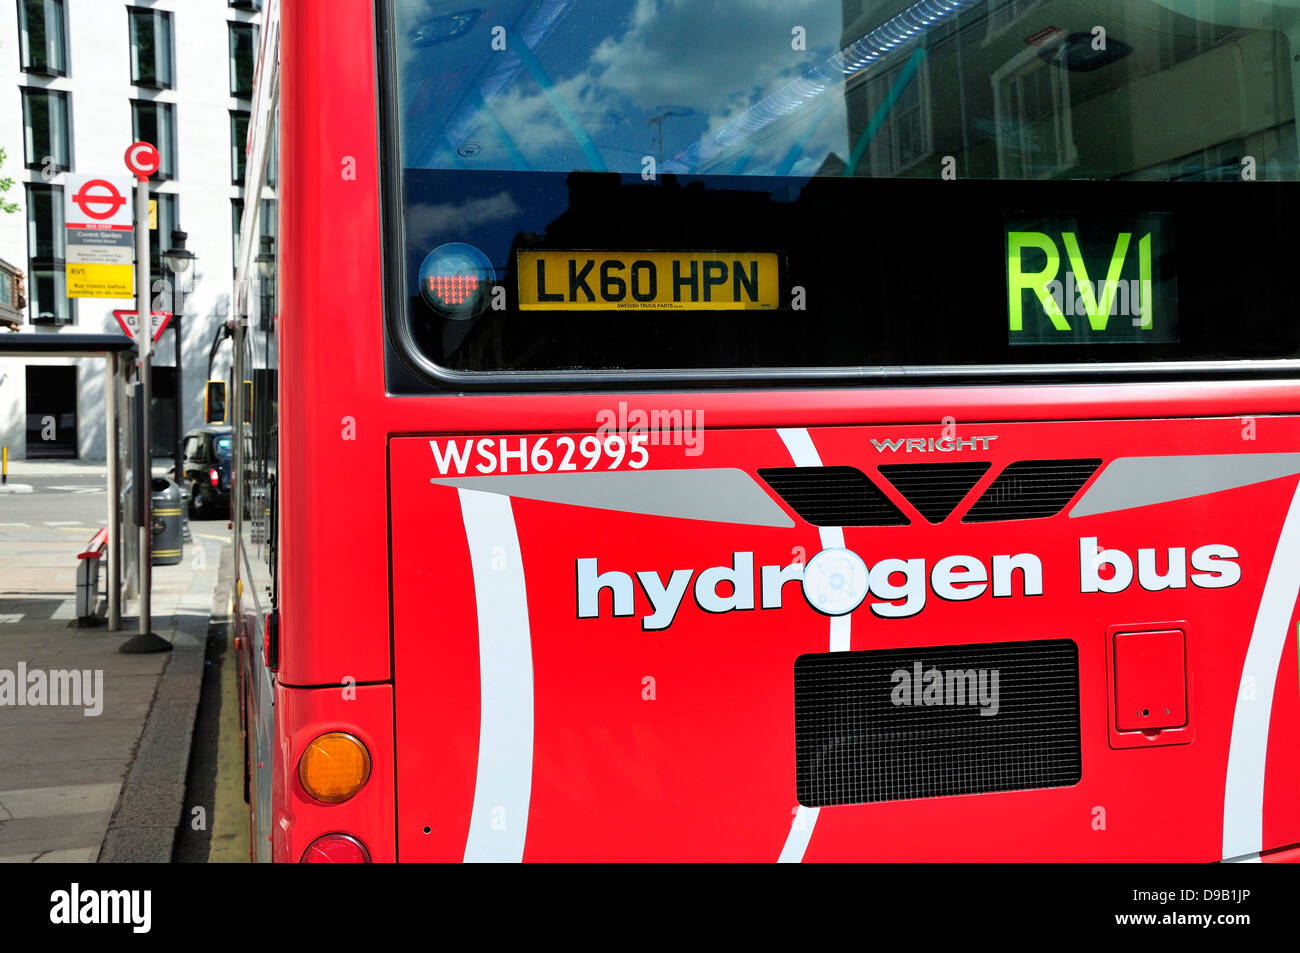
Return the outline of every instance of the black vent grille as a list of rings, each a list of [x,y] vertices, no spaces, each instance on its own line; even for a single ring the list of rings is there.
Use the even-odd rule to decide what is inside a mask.
[[[962,519],[966,523],[1044,518],[1056,515],[1065,507],[1101,464],[1101,459],[1073,459],[1069,460],[1032,460],[1013,463],[1000,473]]]
[[[878,469],[913,506],[931,523],[939,523],[948,517],[976,483],[990,468],[990,462],[962,462],[935,464],[899,464],[881,465]]]
[[[891,500],[860,470],[846,466],[802,467],[760,469],[758,473],[803,520],[817,526],[871,526],[908,525],[908,520]]]
[[[1071,640],[1054,640],[803,655],[794,663],[797,801],[810,807],[1075,785],[1081,777],[1077,646]],[[984,699],[992,699],[992,672],[998,672],[997,713],[984,716],[977,687],[975,703],[959,704],[966,682],[953,678],[950,692],[947,672],[985,672]],[[922,675],[936,668],[944,675],[942,703],[918,704],[898,672],[914,680],[918,662]]]

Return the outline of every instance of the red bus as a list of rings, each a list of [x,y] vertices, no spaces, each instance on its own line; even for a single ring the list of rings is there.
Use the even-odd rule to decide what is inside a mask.
[[[234,375],[235,420],[249,420],[238,463],[236,630],[255,860],[1294,860],[1300,850],[1300,569],[1300,331],[1283,278],[1294,271],[1297,156],[1295,69],[1286,9],[1263,2],[1235,13],[1169,0],[1043,3],[1000,0],[690,4],[659,1],[273,0],[267,5],[248,164],[245,210]]]

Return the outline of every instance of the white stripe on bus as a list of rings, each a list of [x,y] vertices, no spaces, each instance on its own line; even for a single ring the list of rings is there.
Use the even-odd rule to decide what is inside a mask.
[[[1267,746],[1273,699],[1282,654],[1291,629],[1294,607],[1300,591],[1300,574],[1295,570],[1300,563],[1300,487],[1298,483],[1287,513],[1265,584],[1239,682],[1230,741],[1224,799],[1222,857],[1230,858],[1259,852],[1263,845],[1263,802]]]
[[[530,807],[534,736],[533,671],[528,607],[520,547],[509,496],[460,488],[459,499],[470,552],[477,611],[480,672],[480,732],[476,781],[470,826],[464,856],[465,862],[519,862],[523,856]]]
[[[780,863],[797,863],[802,861],[821,809],[808,807],[799,804],[786,840],[778,859]],[[794,464],[799,467],[821,467],[822,462],[807,429],[803,428],[778,429],[779,435],[785,444]],[[829,651],[848,651],[850,647],[851,614],[831,617],[829,629]],[[842,527],[819,527],[820,540],[824,549],[845,547]]]

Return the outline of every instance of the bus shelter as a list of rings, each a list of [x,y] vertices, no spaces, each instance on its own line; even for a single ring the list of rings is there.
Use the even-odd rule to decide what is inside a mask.
[[[126,371],[135,352],[134,341],[121,334],[34,332],[0,333],[0,357],[36,358],[41,357],[78,358],[104,358],[106,371],[105,392],[107,486],[108,622],[110,631],[119,631],[121,624],[122,565],[123,555],[122,530],[123,510],[133,515],[137,508],[122,506],[122,456],[121,423],[123,403],[126,399]],[[125,437],[130,457],[138,466],[143,435],[138,432],[137,414],[129,414]],[[136,472],[132,482],[136,488],[150,486],[149,475]],[[126,546],[131,547],[135,533],[128,533]]]

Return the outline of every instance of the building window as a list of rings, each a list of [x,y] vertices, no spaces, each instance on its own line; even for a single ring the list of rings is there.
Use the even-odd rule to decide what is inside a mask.
[[[254,12],[260,12],[262,8],[262,0],[229,0],[228,6],[232,8]]]
[[[46,75],[64,76],[67,70],[66,37],[63,0],[18,0],[19,36],[21,67],[23,71]]]
[[[160,165],[158,170],[151,178],[155,180],[168,180],[176,177],[175,108],[173,104],[154,101],[137,101],[132,101],[132,131],[134,141],[146,141],[156,146],[160,155]]]
[[[277,237],[278,232],[277,203],[275,199],[263,199],[260,204],[259,213],[259,238],[262,236]]]
[[[250,118],[250,114],[245,111],[231,111],[230,116],[231,154],[231,165],[232,183],[243,186],[245,179],[247,154],[246,150]]]
[[[269,252],[278,265],[278,250],[276,240],[278,230],[277,203],[274,199],[264,199],[259,202],[258,217],[258,236],[257,256],[262,256]],[[261,275],[259,266],[258,276],[261,283],[261,301],[259,305],[260,314],[258,329],[272,331],[273,317],[278,311],[278,289],[274,274],[269,278]]]
[[[993,73],[994,113],[996,128],[1012,130],[1011,134],[996,137],[999,177],[1022,179],[1052,179],[1068,174],[1078,161],[1073,129],[1070,88],[1070,72],[1047,65],[1037,55],[1036,49],[1022,51]]]
[[[165,270],[162,256],[165,249],[171,245],[171,232],[179,228],[178,197],[175,193],[162,193],[152,192],[149,197],[157,202],[157,228],[150,230],[150,249],[151,273],[154,278],[166,277],[170,273]]]
[[[241,199],[231,199],[232,211],[232,261],[235,271],[237,271],[240,252],[240,247],[242,223],[242,218],[245,202]]]
[[[894,177],[904,174],[933,152],[929,96],[928,63],[923,61],[913,73],[904,66],[866,81],[864,98],[852,114],[860,124],[856,129],[851,123],[851,141],[857,141],[869,126],[867,120],[878,125],[860,169],[869,169],[872,177]]]
[[[275,121],[268,142],[268,156],[265,168],[265,178],[264,185],[273,188],[277,185],[278,177],[279,150],[278,135],[279,126],[278,121],[279,115],[277,107],[274,115]]]
[[[29,255],[35,260],[62,260],[64,256],[64,215],[63,190],[61,186],[29,182],[26,186],[27,198],[28,240]]]
[[[42,264],[30,260],[28,277],[30,321],[35,324],[69,325],[75,323],[75,308],[73,300],[66,297],[66,275],[64,263]]]
[[[29,262],[27,272],[28,301],[30,321],[37,324],[69,324],[75,322],[75,303],[66,297],[64,250],[64,199],[62,186],[28,182],[26,189]]]
[[[238,23],[229,23],[230,91],[232,96],[247,98],[252,96],[255,60],[257,45],[257,28],[254,24]]]
[[[1001,0],[1001,2],[989,3],[987,26],[987,36],[991,38],[999,34],[1015,23],[1040,4],[1043,0]]]
[[[25,132],[26,164],[28,168],[55,171],[66,171],[71,167],[69,143],[68,94],[60,91],[29,87],[22,89],[23,109]]]
[[[174,88],[171,14],[166,11],[138,8],[128,8],[131,63],[131,81],[134,85],[153,88]]]
[[[26,306],[24,281],[26,273],[0,258],[0,327],[8,327],[16,329],[24,323],[24,311]]]

